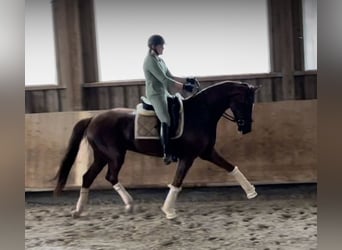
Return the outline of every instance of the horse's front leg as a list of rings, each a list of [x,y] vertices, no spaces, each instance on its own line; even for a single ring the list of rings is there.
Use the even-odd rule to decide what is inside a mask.
[[[226,170],[233,176],[243,189],[244,190],[246,194],[248,199],[251,199],[257,196],[257,194],[254,187],[240,171],[238,167],[233,165],[225,160],[214,148],[211,153],[208,155],[201,156],[202,159],[209,161]]]
[[[167,185],[170,189],[168,194],[161,209],[166,215],[167,220],[168,219],[173,219],[177,217],[175,206],[178,194],[181,190],[181,186],[186,175],[194,160],[193,158],[191,159],[181,159],[179,162],[175,176],[173,181],[172,184]]]

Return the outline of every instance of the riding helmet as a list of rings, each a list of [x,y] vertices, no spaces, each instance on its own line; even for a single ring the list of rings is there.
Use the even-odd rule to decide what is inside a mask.
[[[148,47],[151,48],[152,48],[152,46],[162,45],[165,44],[165,41],[163,37],[159,35],[155,34],[156,35],[152,35],[148,40]]]

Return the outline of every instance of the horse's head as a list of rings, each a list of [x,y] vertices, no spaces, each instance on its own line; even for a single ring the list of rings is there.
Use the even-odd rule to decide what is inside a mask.
[[[237,123],[238,129],[242,134],[245,134],[251,132],[252,128],[252,113],[254,104],[254,100],[255,92],[259,87],[254,87],[254,86],[243,83],[241,86],[240,90],[231,99],[230,108],[234,115],[234,121]]]

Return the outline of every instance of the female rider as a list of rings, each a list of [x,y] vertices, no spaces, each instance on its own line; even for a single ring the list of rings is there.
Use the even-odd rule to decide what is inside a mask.
[[[164,61],[159,56],[163,54],[164,46],[165,42],[162,36],[158,35],[152,35],[148,40],[148,45],[149,51],[144,61],[143,68],[145,77],[146,91],[146,96],[153,106],[157,116],[161,123],[160,137],[163,148],[163,159],[165,164],[171,163],[172,157],[169,147],[169,139],[170,119],[167,102],[167,98],[170,94],[168,90],[172,85],[176,87],[176,91],[180,91],[183,89],[190,91],[192,90],[190,86],[186,84],[187,80],[186,78],[177,77],[172,75],[168,69]]]

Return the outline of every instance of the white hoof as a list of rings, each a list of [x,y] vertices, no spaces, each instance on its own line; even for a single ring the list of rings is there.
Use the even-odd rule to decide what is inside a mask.
[[[76,210],[74,210],[71,212],[72,218],[79,218],[81,214],[81,212]]]
[[[255,198],[257,196],[257,192],[255,190],[247,194],[247,198],[250,199]]]
[[[162,207],[161,209],[164,213],[165,214],[167,219],[173,219],[177,217],[176,210],[174,209],[170,209],[168,210]]]
[[[133,211],[133,206],[134,208],[133,204],[129,204],[125,206],[125,212],[128,213],[132,213]]]

